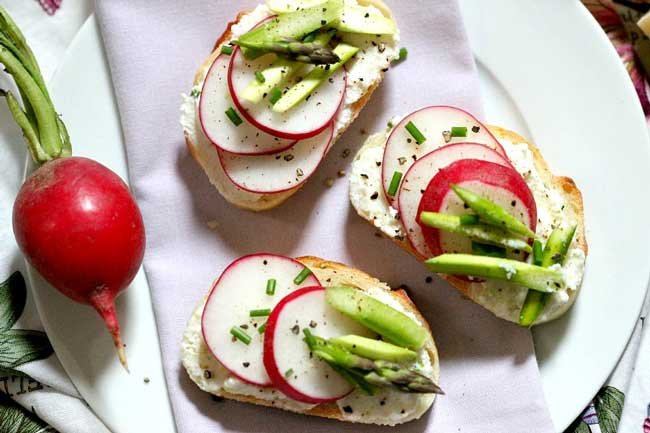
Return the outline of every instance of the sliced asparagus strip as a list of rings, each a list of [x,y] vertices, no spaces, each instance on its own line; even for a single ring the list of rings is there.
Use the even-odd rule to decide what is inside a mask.
[[[561,272],[515,260],[497,258],[464,254],[442,254],[442,255],[426,260],[425,264],[432,272],[448,274],[500,279],[544,293],[552,293],[564,287],[565,283]]]
[[[422,212],[420,216],[421,222],[431,227],[458,234],[469,237],[471,240],[483,243],[527,252],[531,252],[532,248],[525,240],[511,236],[507,232],[495,227],[482,224],[462,224],[460,216],[441,213],[429,212]]]
[[[417,323],[407,315],[369,296],[357,289],[346,286],[326,287],[326,300],[332,307],[360,323],[369,329],[381,335],[387,340],[400,346],[416,350],[422,348],[429,338],[427,332]]]
[[[354,354],[367,358],[375,360],[383,360],[395,362],[412,362],[416,360],[417,356],[416,352],[382,341],[356,335],[347,335],[330,339],[331,342],[340,346]]]
[[[333,51],[340,58],[339,62],[329,65],[315,67],[298,83],[291,87],[273,107],[273,111],[280,112],[284,112],[290,109],[305,99],[335,72],[339,69],[358,52],[359,48],[343,43],[339,43]]]
[[[304,63],[320,64],[331,64],[340,61],[339,56],[330,48],[313,42],[307,43],[289,38],[284,38],[274,41],[247,41],[243,39],[231,41],[233,44],[250,49],[265,52],[271,52],[289,56],[289,60],[292,60]]]
[[[253,103],[259,103],[265,96],[269,94],[273,88],[279,86],[291,78],[305,67],[303,64],[282,58],[277,58],[270,66],[261,72],[265,80],[261,82],[258,80],[252,80],[251,82],[242,93],[243,98]],[[320,32],[314,39],[313,43],[325,46],[334,35],[336,31]]]
[[[502,258],[506,258],[507,254],[506,249],[501,247],[472,241],[471,243],[472,253],[476,255],[481,255],[485,256]]]
[[[327,3],[309,8],[301,9],[297,11],[280,15],[272,19],[250,31],[240,37],[238,41],[252,44],[278,41],[283,38],[289,38],[299,40],[309,33],[328,25],[339,18],[343,7],[343,0],[329,0]]]
[[[565,258],[576,231],[577,226],[574,226],[569,229],[556,228],[551,234],[543,251],[540,265],[544,267],[550,266],[556,263],[563,264]],[[529,326],[533,325],[545,307],[549,295],[529,290],[521,310],[519,320],[519,324],[523,326]]]
[[[416,393],[430,393],[445,394],[432,380],[416,371],[392,362],[381,360],[373,360],[354,355],[343,348],[324,339],[313,335],[308,329],[304,329],[305,341],[308,345],[311,352],[331,365],[335,365],[348,371],[356,371],[369,384],[382,387],[393,387],[403,392]]]
[[[514,233],[531,238],[535,238],[535,233],[527,226],[504,209],[495,203],[471,191],[455,185],[450,185],[454,191],[468,206],[474,210],[485,223],[493,225]]]
[[[346,4],[343,9],[341,18],[332,25],[340,31],[355,33],[359,33],[379,35],[382,34],[394,34],[396,31],[396,25],[393,20],[383,15],[383,13],[376,8],[366,6],[351,4]]]

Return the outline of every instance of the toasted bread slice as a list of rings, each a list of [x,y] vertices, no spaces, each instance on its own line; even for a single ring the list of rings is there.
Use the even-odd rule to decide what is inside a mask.
[[[263,194],[246,191],[233,184],[225,174],[214,146],[203,134],[199,120],[194,118],[194,125],[183,124],[183,130],[187,146],[190,152],[209,177],[210,181],[225,199],[232,204],[241,208],[254,211],[261,211],[268,210],[280,205],[299,190],[306,182],[286,191],[269,194]],[[335,134],[328,151],[357,117],[383,79],[384,70],[378,70],[378,79],[373,82],[357,100],[341,109],[349,109],[349,115],[343,119],[339,113],[334,120],[336,124]],[[221,46],[232,39],[232,27],[240,22],[246,17],[246,13],[240,13],[234,21],[229,23],[223,34],[217,39],[212,53],[199,68],[195,76],[194,85],[202,83],[215,58],[219,55]],[[374,6],[389,18],[393,18],[391,11],[382,0],[358,0],[358,4]],[[395,37],[395,47],[398,40],[398,32]],[[360,58],[353,61],[365,61]],[[192,135],[200,137],[194,140]]]
[[[202,390],[224,398],[316,416],[360,423],[388,425],[395,425],[419,418],[431,407],[435,398],[435,394],[408,394],[393,390],[383,390],[374,396],[367,396],[355,391],[337,403],[309,405],[290,400],[271,388],[263,389],[248,385],[239,386],[237,393],[226,391],[222,385],[228,380],[229,374],[216,360],[211,354],[203,339],[201,331],[201,317],[205,302],[205,298],[196,309],[189,321],[182,342],[182,362],[190,377]],[[385,284],[363,272],[342,264],[308,256],[296,258],[310,269],[323,285],[349,285],[365,291],[374,290],[384,291],[401,305],[403,311],[418,321],[431,337],[423,349],[426,353],[432,379],[437,382],[439,377],[439,356],[428,323],[417,309],[404,290],[392,290]],[[389,403],[384,405],[380,402],[390,394]],[[259,398],[262,392],[268,398]],[[351,406],[347,411],[342,410],[346,406]]]
[[[585,234],[584,216],[582,196],[574,181],[570,178],[554,175],[537,147],[517,133],[498,126],[487,126],[499,141],[517,146],[525,145],[530,152],[536,172],[545,187],[555,192],[562,200],[564,221],[578,225],[571,247],[575,256],[575,268],[571,270],[579,274],[574,276],[572,280],[574,287],[559,295],[561,299],[547,303],[547,310],[550,303],[554,306],[551,310],[540,315],[535,325],[555,319],[565,313],[574,302],[579,292],[584,268],[584,263],[588,250]],[[439,275],[460,291],[465,296],[486,308],[501,318],[517,323],[519,318],[519,312],[525,298],[526,289],[518,287],[504,287],[501,299],[485,295],[483,290],[485,286],[480,283],[474,283],[448,275]],[[382,156],[388,131],[384,131],[370,136],[357,154],[350,179],[358,175],[355,165],[361,159],[375,157],[380,146]],[[391,239],[403,249],[422,261],[427,259],[412,247],[406,236],[381,231],[383,235]],[[358,214],[375,226],[379,226],[368,208],[364,207],[356,197],[360,193],[351,185],[350,195],[352,203]],[[538,210],[544,203],[533,190],[537,202]],[[530,184],[527,178],[531,173],[521,172],[524,179]],[[377,174],[369,174],[366,169],[366,178]],[[507,152],[510,146],[504,146]],[[393,225],[402,223],[393,221]],[[522,171],[515,162],[515,167]],[[386,208],[388,203],[383,198]],[[377,188],[382,196],[381,189]]]

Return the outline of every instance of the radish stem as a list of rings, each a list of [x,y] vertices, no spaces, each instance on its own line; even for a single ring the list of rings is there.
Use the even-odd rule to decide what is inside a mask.
[[[52,157],[58,157],[61,152],[61,141],[57,121],[57,116],[51,104],[48,99],[43,93],[38,84],[16,57],[5,46],[0,46],[0,63],[4,64],[6,69],[13,77],[17,85],[25,94],[30,104],[34,107],[39,131],[39,136],[42,148],[46,152]],[[45,161],[36,160],[41,163]]]
[[[5,96],[10,112],[15,121],[20,127],[27,142],[32,155],[40,161],[47,161],[51,160],[50,156],[44,151],[40,145],[37,132],[34,129],[27,115],[20,106],[18,102],[11,92],[2,92],[0,96]]]

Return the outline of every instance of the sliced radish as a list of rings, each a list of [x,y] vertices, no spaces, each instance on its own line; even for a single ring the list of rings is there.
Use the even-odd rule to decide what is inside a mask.
[[[306,267],[299,262],[290,258],[271,254],[256,254],[241,257],[226,268],[210,292],[202,317],[202,330],[204,339],[208,347],[217,360],[236,377],[246,382],[259,386],[270,386],[271,382],[264,367],[263,358],[263,334],[258,333],[258,328],[265,323],[266,317],[250,317],[250,311],[258,309],[272,309],[287,294],[299,288],[321,284],[312,273],[299,285],[294,284],[294,278]],[[240,327],[252,338],[248,345],[241,341],[233,338],[229,330],[236,325]],[[276,279],[274,295],[268,295],[266,290],[269,279]]]
[[[215,59],[205,78],[199,102],[199,115],[203,131],[210,141],[218,148],[232,153],[246,155],[256,155],[280,152],[294,145],[297,140],[291,139],[284,139],[268,134],[246,121],[237,126],[231,121],[225,113],[229,109],[235,107],[229,92],[227,80],[230,57],[222,54]]]
[[[430,106],[418,110],[407,116],[394,127],[386,143],[382,165],[382,178],[385,194],[390,204],[395,198],[388,195],[390,184],[395,172],[405,173],[415,161],[424,155],[436,149],[451,143],[468,142],[483,144],[493,149],[500,154],[506,156],[505,152],[497,140],[484,125],[469,113],[458,108],[447,106]],[[450,131],[452,127],[467,127],[467,137],[453,137],[447,140],[443,134],[444,131]],[[405,127],[411,121],[426,139],[419,145]]]
[[[288,150],[272,155],[263,155],[253,156],[233,154],[219,150],[220,160],[225,173],[232,182],[240,188],[254,193],[277,193],[291,189],[303,183],[314,173],[332,141],[334,126],[330,123],[330,127],[314,137],[302,140]]]
[[[325,298],[325,289],[321,287],[307,287],[289,294],[278,304],[269,318],[264,338],[264,364],[274,386],[289,398],[302,402],[315,404],[336,401],[352,391],[353,387],[326,363],[310,353],[304,341],[303,329],[307,328],[315,335],[326,338],[350,334],[365,336],[373,336],[366,328],[329,306]]]
[[[424,235],[417,221],[418,211],[423,194],[432,178],[442,169],[456,161],[468,158],[487,161],[511,167],[509,161],[503,156],[485,145],[474,143],[458,143],[441,147],[419,158],[410,168],[403,178],[398,195],[399,211],[409,241],[413,248],[425,257],[430,257],[434,255],[428,246]]]
[[[274,112],[268,96],[259,103],[252,103],[241,96],[250,82],[255,79],[255,72],[262,70],[270,65],[269,61],[267,56],[253,60],[246,59],[242,54],[240,49],[236,48],[232,56],[228,78],[228,82],[232,98],[240,113],[250,122],[260,129],[275,136],[290,139],[302,139],[315,136],[327,128],[336,114],[344,98],[346,82],[346,73],[345,68],[341,68],[315,90],[307,99],[288,111],[283,113]],[[283,84],[282,90],[286,90],[298,82],[310,68],[306,65],[303,73],[296,74]]]
[[[497,163],[472,159],[465,159],[456,162],[441,170],[433,178],[427,187],[422,197],[417,213],[417,220],[420,225],[428,246],[434,256],[444,253],[471,253],[471,241],[466,237],[425,226],[419,222],[419,214],[424,211],[430,211],[458,215],[466,214],[471,212],[451,188],[449,184],[455,184],[481,195],[494,202],[511,213],[534,231],[536,230],[537,212],[535,200],[528,186],[519,173],[512,168]]]

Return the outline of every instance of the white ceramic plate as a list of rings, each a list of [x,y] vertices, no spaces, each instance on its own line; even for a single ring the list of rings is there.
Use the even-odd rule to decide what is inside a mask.
[[[650,181],[650,146],[643,116],[629,80],[608,40],[578,0],[460,0],[469,34],[478,61],[488,121],[513,128],[536,141],[556,173],[570,173],[584,193],[587,229],[590,251],[583,291],[573,309],[562,319],[537,329],[534,334],[545,392],[556,429],[560,432],[580,413],[612,371],[626,344],[642,304],[650,270],[648,247],[650,240],[646,217],[650,212],[646,191]],[[147,283],[142,272],[118,304],[133,373],[126,375],[115,359],[109,339],[91,310],[71,303],[38,279],[32,280],[42,319],[63,364],[83,397],[115,433],[138,431],[174,432],[163,376]],[[53,96],[70,129],[77,154],[92,156],[127,178],[119,121],[106,64],[95,20],[91,17],[78,35],[52,84]],[[145,376],[152,378],[149,384],[142,383]]]

